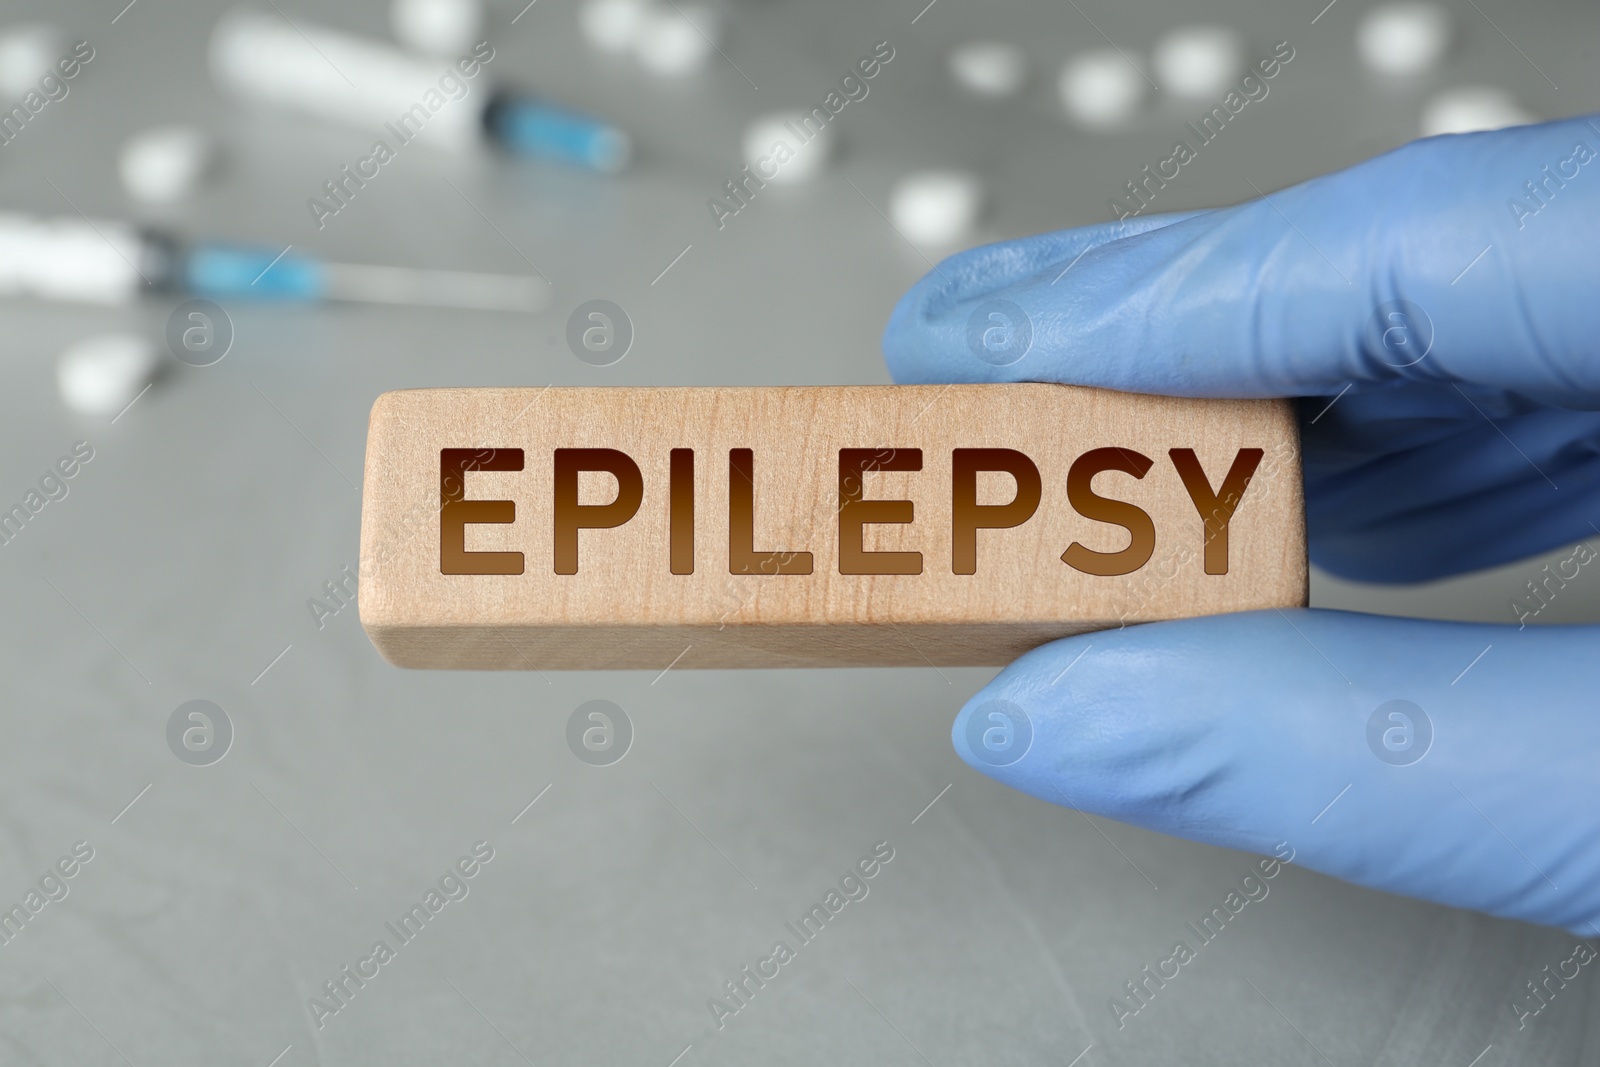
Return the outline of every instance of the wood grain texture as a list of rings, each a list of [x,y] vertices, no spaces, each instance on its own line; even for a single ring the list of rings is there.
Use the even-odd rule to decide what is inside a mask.
[[[869,387],[439,389],[390,392],[375,402],[369,428],[361,535],[359,616],[384,658],[406,668],[565,669],[905,665],[999,665],[1052,638],[1123,624],[1306,603],[1307,581],[1301,474],[1296,424],[1287,402],[1172,399],[1045,384]],[[975,574],[956,573],[952,455],[955,449],[1010,449],[1025,454],[1040,471],[1040,500],[1031,518],[1011,528],[977,530]],[[615,528],[579,530],[577,573],[556,573],[556,449],[618,449],[637,463],[643,488],[636,514]],[[522,574],[441,573],[441,449],[522,450],[522,470],[469,469],[459,481],[467,501],[513,501],[514,522],[465,526],[466,552],[522,552]],[[1083,515],[1068,499],[1068,472],[1081,455],[1099,448],[1149,459],[1145,477],[1108,469],[1088,483],[1102,497],[1134,504],[1151,517],[1154,554],[1137,570],[1117,576],[1086,573],[1061,559],[1070,545],[1105,555],[1130,550],[1130,529]],[[860,526],[859,547],[869,553],[920,552],[920,574],[840,574],[840,449],[879,450],[856,485],[867,500],[910,500],[913,522]],[[1182,477],[1172,449],[1192,449],[1210,486],[1219,490],[1242,448],[1264,452],[1227,526],[1227,573],[1206,573],[1208,528]],[[760,574],[730,571],[730,449],[750,449],[753,548],[780,553]],[[693,574],[671,573],[671,450],[693,449]],[[605,505],[618,498],[619,479],[599,472],[579,475],[579,505]],[[1019,491],[1011,474],[977,474],[977,504],[1007,505]],[[794,567],[801,551],[811,553],[812,573],[770,573],[780,561]],[[687,561],[680,499],[677,559]],[[920,449],[921,470],[884,469],[908,462]]]

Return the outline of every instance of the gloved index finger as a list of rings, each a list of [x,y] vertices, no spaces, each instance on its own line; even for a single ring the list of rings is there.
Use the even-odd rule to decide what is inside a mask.
[[[1252,397],[1332,394],[1353,383],[1399,380],[1470,383],[1503,388],[1570,407],[1600,408],[1600,300],[1600,120],[1579,118],[1500,131],[1426,139],[1333,174],[1278,191],[1263,191],[1238,205],[1127,233],[1099,226],[1075,242],[1057,233],[958,254],[921,281],[898,303],[883,339],[890,370],[898,381],[1055,381],[1175,395]]]

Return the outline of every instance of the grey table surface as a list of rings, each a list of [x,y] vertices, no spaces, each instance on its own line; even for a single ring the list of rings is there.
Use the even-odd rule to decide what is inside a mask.
[[[0,556],[4,731],[0,751],[0,902],[10,907],[78,840],[95,855],[0,954],[0,1061],[6,1064],[795,1063],[1575,1064],[1600,1062],[1593,980],[1519,1031],[1509,1003],[1540,968],[1567,955],[1568,936],[1362,890],[1294,868],[1122,1030],[1106,1005],[1248,871],[1253,858],[1139,831],[1022,797],[964,768],[948,743],[951,715],[993,672],[914,670],[457,674],[402,672],[381,662],[348,608],[316,625],[306,602],[355,563],[366,411],[384,389],[435,385],[875,383],[887,380],[876,343],[893,300],[929,266],[882,219],[892,179],[919,165],[966,165],[987,176],[995,197],[981,240],[1102,220],[1119,185],[1166,147],[1186,110],[1162,103],[1127,131],[1091,138],[1061,122],[1052,95],[1059,57],[1110,38],[1134,50],[1181,17],[1239,24],[1260,51],[1288,39],[1298,57],[1216,151],[1163,194],[1173,208],[1230,202],[1354,162],[1410,138],[1425,94],[1464,81],[1499,83],[1551,117],[1600,107],[1600,12],[1572,0],[1454,2],[1463,44],[1441,72],[1402,86],[1361,76],[1352,40],[1363,0],[1317,4],[1217,0],[1188,5],[1022,2],[740,3],[722,57],[697,76],[666,83],[579,45],[573,0],[496,7],[494,75],[560,95],[635,131],[640,165],[615,181],[545,167],[408,150],[319,231],[304,202],[372,136],[241,106],[211,89],[201,50],[217,7],[193,0],[8,1],[5,18],[50,17],[94,44],[95,61],[0,157],[0,206],[122,217],[366,262],[546,274],[555,302],[539,317],[390,308],[229,306],[237,338],[227,359],[203,369],[177,363],[117,422],[70,416],[54,398],[53,357],[64,344],[105,328],[162,331],[171,301],[118,310],[8,303],[0,343],[0,499],[18,498],[79,439],[95,457]],[[759,112],[815,100],[879,39],[897,56],[841,118],[838,165],[806,188],[768,190],[719,231],[704,203],[738,169],[738,133]],[[228,150],[225,173],[192,203],[165,213],[131,203],[114,180],[115,151],[130,130],[174,120],[214,129]],[[1505,621],[1535,561],[1421,589],[1367,589],[1315,577],[1316,604]],[[827,929],[720,1029],[706,1006],[880,840],[895,856]],[[480,840],[494,850],[467,888],[319,1027],[307,1000],[356,962]],[[943,77],[944,51],[975,35],[1019,41],[1042,73],[1019,103],[994,107],[956,96]],[[638,336],[626,360],[595,369],[566,350],[566,314],[597,296],[625,307]],[[634,723],[631,751],[609,767],[580,763],[565,743],[568,715],[590,698],[615,701]],[[235,729],[225,760],[190,767],[168,750],[167,719],[190,699],[214,700]],[[382,5],[281,2],[285,14],[382,35]],[[1553,621],[1593,617],[1593,593],[1553,605]]]

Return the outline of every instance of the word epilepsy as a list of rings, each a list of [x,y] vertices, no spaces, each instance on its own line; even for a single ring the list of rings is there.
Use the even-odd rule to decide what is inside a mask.
[[[978,573],[978,531],[1015,529],[1032,519],[1045,493],[1039,468],[1026,454],[1011,448],[955,448],[950,452],[950,571],[960,576]],[[639,464],[628,453],[613,448],[556,448],[553,452],[553,498],[548,513],[553,532],[553,569],[558,576],[580,572],[579,531],[616,529],[636,518],[646,488]],[[909,525],[915,521],[915,500],[866,498],[865,475],[871,472],[917,472],[923,469],[922,448],[841,448],[837,450],[837,570],[843,575],[914,575],[924,573],[925,559],[920,550],[870,551],[864,548],[869,525]],[[439,570],[444,575],[520,575],[526,570],[522,551],[467,551],[468,526],[517,523],[517,500],[465,498],[466,472],[523,472],[526,454],[521,448],[440,449]],[[1136,572],[1150,560],[1155,550],[1155,522],[1143,507],[1098,493],[1091,483],[1097,474],[1116,471],[1143,480],[1158,464],[1132,447],[1091,448],[1072,461],[1065,481],[1066,501],[1083,518],[1124,528],[1129,543],[1117,551],[1094,550],[1075,540],[1059,556],[1064,565],[1091,576],[1120,576]],[[1239,448],[1216,488],[1192,448],[1171,448],[1166,457],[1204,525],[1204,571],[1212,576],[1228,573],[1228,526],[1265,452],[1259,448]],[[726,560],[731,574],[808,575],[816,568],[813,553],[803,548],[756,550],[754,450],[727,449]],[[690,448],[673,448],[669,458],[666,568],[673,575],[693,574],[699,560],[695,541],[696,463],[705,461]],[[608,504],[579,503],[579,483],[583,473],[611,475],[618,488]],[[1016,489],[1006,503],[979,503],[979,477],[984,473],[1009,475]]]
[[[1285,401],[1172,398],[1021,382],[933,386],[502,388],[402,390],[378,397],[371,414],[363,495],[359,611],[363,627],[389,663],[433,669],[596,669],[995,665],[1062,636],[1137,622],[1304,605],[1308,586],[1296,414]]]

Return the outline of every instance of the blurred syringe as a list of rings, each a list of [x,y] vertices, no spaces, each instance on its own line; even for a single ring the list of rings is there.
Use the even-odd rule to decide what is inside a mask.
[[[550,288],[546,279],[525,276],[325,262],[284,249],[216,241],[188,242],[118,222],[65,217],[45,218],[0,212],[0,295],[115,304],[130,303],[143,293],[171,293],[222,299],[308,303],[339,301],[536,312],[548,305]]]
[[[456,63],[420,58],[387,45],[289,19],[282,15],[237,8],[224,15],[213,30],[209,47],[210,70],[220,85],[244,97],[370,129],[393,150],[415,137],[445,150],[460,151],[487,140],[517,155],[560,161],[600,171],[621,171],[632,155],[629,135],[606,123],[518,92],[497,87],[477,88],[472,79],[484,76],[480,54],[466,56]]]

